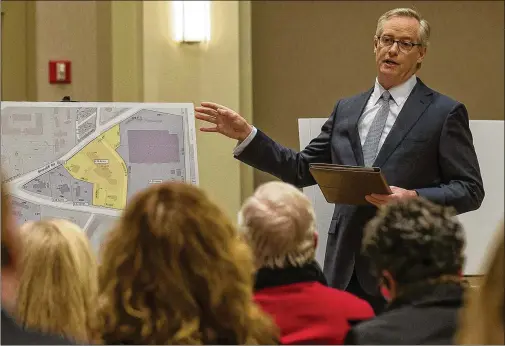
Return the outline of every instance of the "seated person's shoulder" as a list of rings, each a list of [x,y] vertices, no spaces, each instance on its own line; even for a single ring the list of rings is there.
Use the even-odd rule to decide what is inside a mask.
[[[13,330],[5,331],[2,329],[1,344],[4,345],[74,345],[75,343],[69,340],[56,336],[43,334],[38,332],[19,329],[18,331],[11,331]]]
[[[76,343],[58,336],[48,335],[34,331],[25,330],[20,326],[9,316],[2,310],[1,327],[1,335],[0,344],[5,345],[72,345]]]
[[[414,322],[412,320],[413,313],[416,316],[416,312],[409,307],[386,311],[377,317],[364,321],[358,321],[359,323],[352,324],[352,329],[347,333],[345,344],[399,344],[412,344],[412,342],[409,338],[409,333],[405,334],[405,327]]]
[[[334,305],[338,307],[338,311],[344,312],[348,319],[361,321],[362,320],[367,320],[375,316],[373,309],[368,302],[348,292],[329,287],[325,287],[325,292],[329,301],[331,301]]]
[[[388,333],[384,333],[384,329],[395,328],[388,322],[379,317],[376,318],[371,319],[364,321],[353,321],[359,323],[351,323],[352,327],[347,334],[345,339],[344,344],[386,344],[391,342],[387,339],[383,340],[380,340],[383,335],[388,335]]]

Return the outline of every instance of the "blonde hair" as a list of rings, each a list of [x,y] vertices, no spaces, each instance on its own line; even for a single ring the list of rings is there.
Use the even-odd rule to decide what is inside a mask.
[[[395,8],[383,14],[379,19],[377,24],[376,33],[377,38],[382,35],[384,22],[394,17],[405,17],[412,18],[416,19],[419,23],[419,39],[421,44],[425,47],[429,46],[429,41],[431,32],[430,23],[422,17],[420,13],[410,8]]]
[[[17,315],[20,321],[24,326],[47,333],[61,335],[67,338],[86,342],[91,338],[90,334],[96,319],[95,311],[98,287],[97,278],[97,265],[87,238],[78,226],[67,220],[48,220],[25,223],[21,228],[21,232],[24,248],[22,259],[22,266],[17,311]]]
[[[103,343],[156,344],[217,344],[222,343],[245,344],[270,344],[277,341],[278,331],[271,319],[263,313],[253,301],[253,267],[252,256],[248,247],[238,236],[236,230],[220,208],[210,201],[200,188],[187,184],[170,182],[154,185],[138,194],[129,202],[119,223],[109,234],[103,248],[99,278],[101,289],[99,318]]]
[[[239,213],[239,224],[244,237],[253,249],[257,267],[282,268],[288,266],[301,266],[314,259],[316,247],[314,236],[316,231],[314,210],[310,201],[305,195],[293,186],[286,183],[276,181],[267,183],[259,187],[252,196],[245,201]]]
[[[1,286],[2,292],[1,296],[2,309],[11,314],[15,313],[19,284],[20,260],[22,252],[22,242],[12,214],[12,210],[11,203],[6,185],[2,180],[1,187],[1,274]]]
[[[467,297],[465,305],[461,312],[461,319],[456,338],[457,344],[490,344],[495,345],[504,344],[504,295],[505,267],[504,224],[503,219],[496,233],[496,245],[486,261],[485,270],[485,275],[482,284],[476,290],[470,291]]]

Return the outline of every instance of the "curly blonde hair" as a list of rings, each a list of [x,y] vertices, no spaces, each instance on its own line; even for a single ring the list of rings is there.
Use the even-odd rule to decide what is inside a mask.
[[[253,263],[251,251],[239,237],[234,227],[222,211],[197,187],[182,183],[162,183],[153,186],[139,193],[129,202],[119,223],[109,234],[103,248],[99,278],[101,292],[99,310],[102,342],[140,344],[210,344],[228,343],[237,344],[272,344],[278,340],[278,330],[270,318],[261,311],[253,301]]]
[[[92,337],[90,333],[95,329],[94,324],[96,320],[96,304],[98,292],[97,263],[87,238],[80,227],[67,220],[46,220],[26,223],[20,229],[22,237],[24,251],[22,256],[20,284],[17,307],[17,315],[21,324],[32,329],[52,334],[58,334],[77,341],[88,342]]]

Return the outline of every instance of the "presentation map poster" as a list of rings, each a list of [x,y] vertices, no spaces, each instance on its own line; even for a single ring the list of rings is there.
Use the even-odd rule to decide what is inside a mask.
[[[1,102],[1,166],[13,206],[14,218],[19,225],[27,221],[54,218],[68,219],[83,228],[95,248],[99,246],[104,234],[111,228],[132,196],[138,191],[151,185],[165,181],[182,181],[198,185],[198,172],[194,109],[193,104],[92,103],[71,102],[37,103],[25,102]]]

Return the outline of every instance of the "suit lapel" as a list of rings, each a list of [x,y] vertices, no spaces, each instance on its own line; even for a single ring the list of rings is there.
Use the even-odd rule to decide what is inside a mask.
[[[418,79],[415,87],[411,94],[408,98],[379,152],[373,166],[377,167],[381,167],[398,146],[432,101],[431,95],[434,93]]]
[[[362,166],[364,162],[362,150],[361,141],[359,134],[358,124],[365,108],[367,102],[375,88],[371,88],[370,90],[364,93],[359,97],[356,100],[349,108],[348,111],[349,116],[348,121],[348,128],[349,138],[356,162],[358,166]]]

